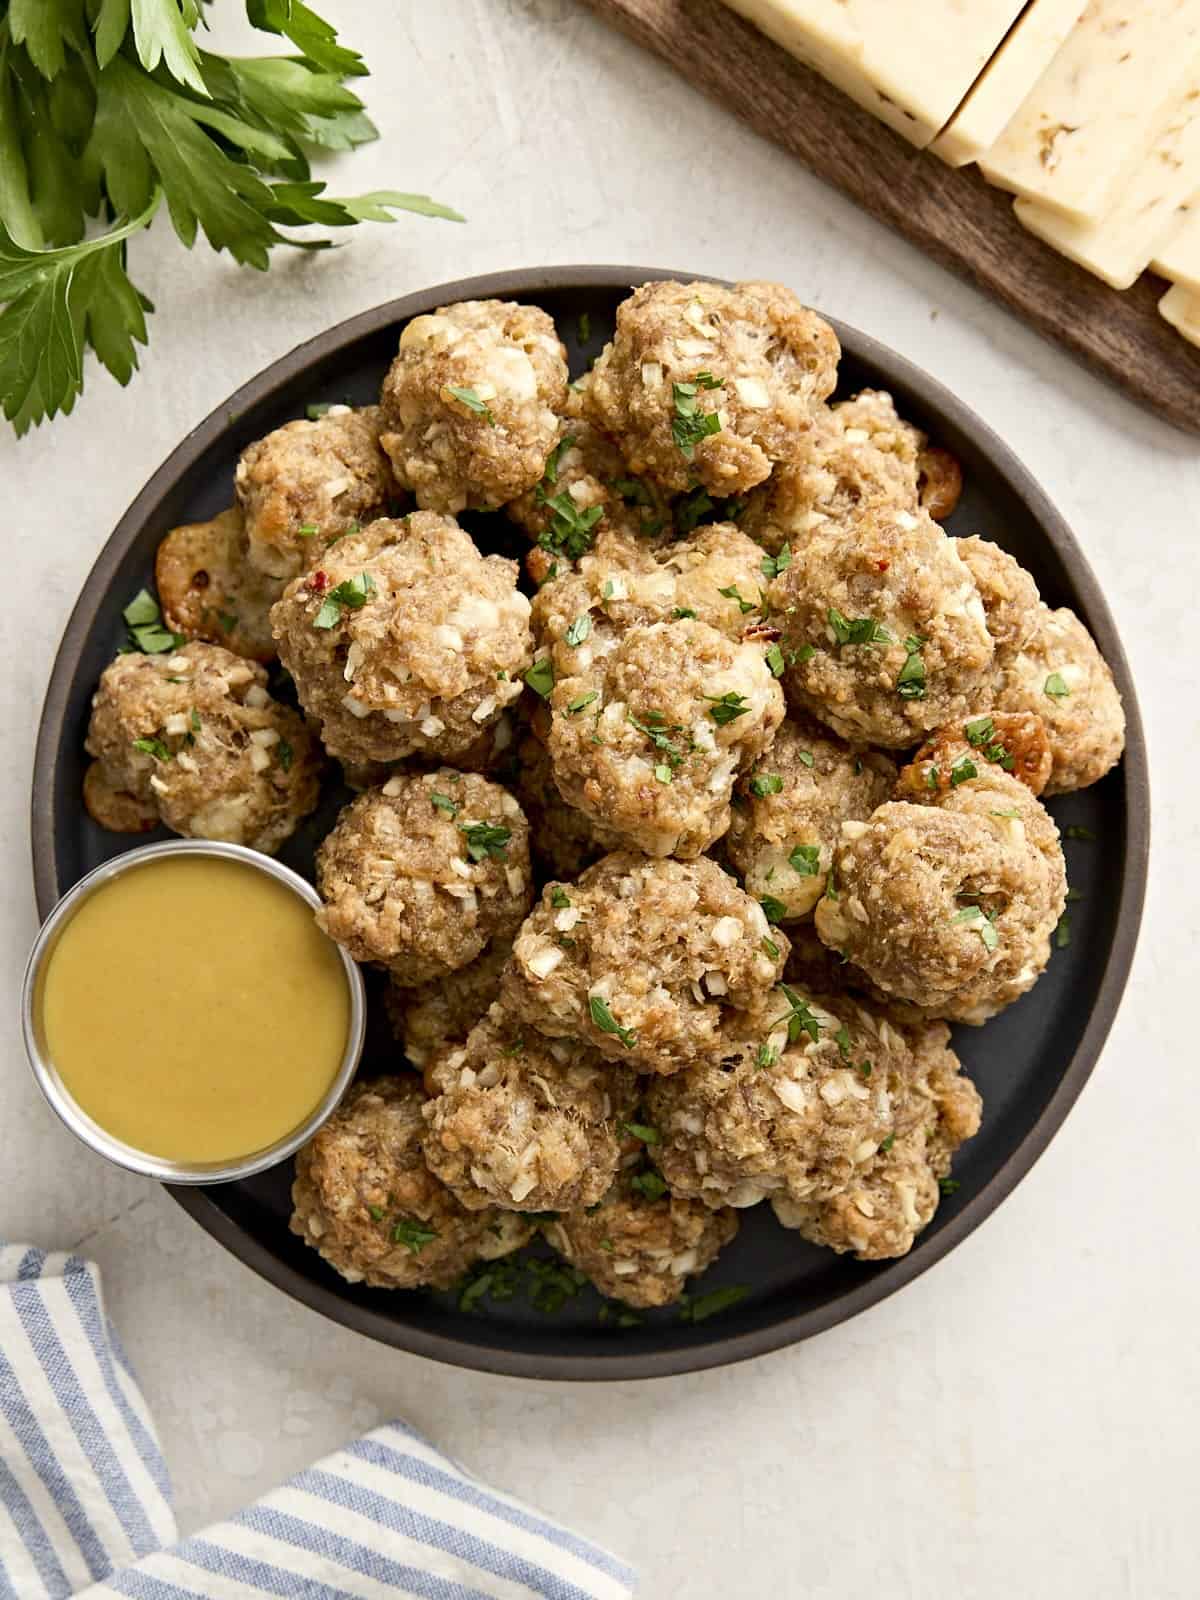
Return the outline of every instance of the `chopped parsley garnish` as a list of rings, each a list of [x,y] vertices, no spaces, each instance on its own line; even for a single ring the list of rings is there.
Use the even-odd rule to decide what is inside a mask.
[[[783,1023],[787,1024],[788,1042],[794,1044],[798,1042],[802,1034],[806,1033],[814,1043],[818,1041],[821,1030],[819,1021],[807,1002],[790,985],[782,984],[780,988],[789,1005],[789,1010],[774,1021],[769,1028],[772,1032]]]
[[[869,1060],[858,1063],[855,1070],[861,1074],[865,1078],[869,1078],[872,1073],[872,1064]]]
[[[625,503],[638,506],[650,514],[642,516],[641,531],[647,536],[652,536],[660,531],[664,522],[661,504],[647,485],[635,478],[612,480],[609,486],[618,493]]]
[[[591,691],[572,699],[568,704],[566,709],[569,714],[574,714],[584,709],[599,698],[597,691]]]
[[[792,557],[789,545],[785,543],[776,556],[764,555],[761,564],[762,573],[766,579],[771,580],[783,572],[791,565]]]
[[[585,612],[576,617],[568,627],[565,634],[565,642],[570,648],[575,648],[585,641],[591,633],[592,625],[590,614]]]
[[[474,388],[450,386],[447,391],[451,396],[465,406],[471,411],[483,417],[490,426],[495,426],[495,418],[489,407],[480,397]]]
[[[1070,946],[1072,933],[1071,926],[1070,913],[1064,911],[1056,927],[1054,939],[1056,949],[1064,949]]]
[[[322,403],[311,403],[306,406],[306,415],[308,420],[316,421],[326,416],[332,407],[332,403],[324,402]]]
[[[556,909],[570,908],[572,902],[565,889],[560,884],[556,884],[551,887],[550,902],[551,906]]]
[[[992,919],[977,905],[970,905],[959,910],[951,919],[953,923],[970,925],[980,936],[986,950],[992,953],[999,945],[999,935]]]
[[[925,786],[931,790],[937,790],[940,776],[937,765],[932,765],[926,770],[925,779]]]
[[[699,1296],[682,1295],[680,1301],[679,1320],[692,1323],[701,1322],[740,1303],[750,1292],[748,1286],[741,1285],[718,1288]]]
[[[190,714],[190,727],[193,734],[200,732],[202,727],[202,721],[197,709],[193,707]]]
[[[949,1177],[943,1177],[938,1180],[940,1192],[946,1196],[953,1195],[961,1186],[960,1181]]]
[[[837,608],[830,608],[827,614],[829,625],[833,631],[838,644],[870,645],[892,643],[892,635],[873,618],[848,619]]]
[[[386,1213],[384,1208],[378,1205],[372,1204],[368,1204],[367,1208],[370,1215],[374,1221],[379,1222],[384,1220]]]
[[[954,763],[950,771],[950,787],[958,787],[962,782],[975,778],[978,774],[978,770],[974,762],[968,757],[964,756]],[[934,787],[937,782],[937,768],[930,768],[931,772],[934,776]]]
[[[775,925],[781,922],[787,911],[787,904],[769,895],[760,898],[759,902],[769,924]]]
[[[340,622],[344,611],[361,609],[366,603],[369,596],[375,592],[376,585],[370,574],[364,572],[339,584],[327,593],[313,623],[315,629],[330,630]]]
[[[143,588],[124,609],[123,617],[128,629],[132,648],[145,654],[162,654],[179,648],[185,641],[184,637],[166,628],[162,621],[159,607],[153,596]]]
[[[588,1279],[582,1272],[563,1263],[531,1257],[525,1260],[526,1271],[529,1276],[529,1301],[535,1310],[543,1314],[555,1314],[587,1284]]]
[[[755,604],[744,599],[741,595],[736,585],[731,585],[725,588],[719,589],[718,592],[722,597],[736,601],[739,607],[740,613],[744,615],[751,612],[755,609]]]
[[[431,805],[444,812],[453,818],[457,815],[458,806],[450,797],[442,793],[435,791],[430,794]]]
[[[785,669],[785,662],[782,650],[777,643],[772,643],[765,653],[765,660],[774,677],[780,679]]]
[[[580,343],[587,344],[591,339],[591,322],[589,313],[585,311],[579,314],[577,321],[578,338]]]
[[[802,646],[796,651],[790,653],[790,664],[804,664],[811,660],[816,654],[816,646],[810,643]]]
[[[908,700],[924,699],[926,692],[926,671],[921,649],[925,641],[920,635],[910,635],[905,642],[907,655],[897,679],[896,687],[901,698]]]
[[[319,534],[319,528],[314,523],[303,523],[297,531],[298,537],[305,539],[315,537]]]
[[[964,725],[964,734],[971,747],[982,749],[986,758],[1001,765],[1005,770],[1011,770],[1015,764],[1014,758],[997,738],[993,720],[989,715],[972,720]]]
[[[468,853],[473,861],[481,862],[490,857],[502,861],[507,859],[506,848],[511,839],[511,831],[507,826],[482,823],[461,824],[459,831],[463,833],[466,842]]]
[[[667,1194],[667,1185],[660,1175],[655,1171],[649,1169],[644,1172],[633,1177],[630,1181],[631,1188],[640,1194],[648,1201],[657,1201]]]
[[[648,712],[644,721],[640,720],[627,710],[627,721],[651,741],[653,746],[665,755],[672,768],[679,766],[683,759],[683,753],[679,746],[671,739],[670,734],[684,731],[680,725],[668,725],[664,716],[657,712]]]
[[[132,741],[132,748],[140,753],[150,755],[156,760],[163,762],[169,761],[172,757],[172,752],[162,739],[145,737]]]
[[[780,953],[780,946],[768,937],[764,937],[761,942],[764,950],[769,957],[773,960],[778,960]]]
[[[701,697],[710,703],[710,715],[715,723],[720,726],[726,725],[747,712],[750,708],[743,694],[731,691],[719,696],[705,695]]]
[[[659,763],[654,768],[654,776],[657,781],[663,784],[671,784],[673,781],[673,774],[670,766],[664,763]]]
[[[661,1143],[661,1136],[659,1130],[652,1125],[630,1122],[619,1122],[618,1127],[621,1132],[635,1138],[648,1145]]]
[[[806,750],[797,752],[797,758],[802,764],[811,769],[815,767],[815,759],[812,753]]]
[[[550,523],[538,538],[538,544],[544,549],[565,554],[570,559],[577,560],[590,549],[594,541],[593,529],[604,515],[603,504],[581,509],[566,491],[547,497],[539,488],[538,496],[552,513]]]
[[[834,1039],[837,1045],[839,1053],[843,1060],[849,1060],[851,1040],[848,1028],[843,1024],[834,1035]]]
[[[694,609],[686,607],[675,607],[673,613],[673,619],[677,620],[690,619],[696,618],[697,614]]]
[[[894,1132],[888,1134],[881,1142],[879,1146],[880,1153],[889,1153],[893,1146],[895,1138]]]
[[[600,1031],[616,1036],[626,1049],[632,1049],[636,1042],[636,1032],[620,1025],[613,1016],[605,999],[598,995],[590,995],[589,1000],[589,1011],[592,1022]]]
[[[996,817],[1012,819],[1019,818],[1020,814],[1016,808],[1006,808],[1002,809],[994,809],[989,814]]]
[[[219,625],[223,632],[228,633],[232,631],[237,624],[238,619],[237,614],[218,610],[215,614]]]
[[[278,761],[281,768],[285,773],[290,771],[294,757],[293,746],[286,740],[281,738],[275,748]]]
[[[788,858],[789,865],[800,876],[812,877],[819,873],[819,846],[811,845],[797,845],[791,851]]]
[[[1093,842],[1096,836],[1094,832],[1085,826],[1077,824],[1070,824],[1065,827],[1064,832],[1066,838],[1074,840]]]
[[[548,656],[534,662],[524,675],[524,682],[536,693],[543,698],[548,698],[554,686],[555,678],[553,663]]]
[[[392,1233],[393,1242],[404,1245],[411,1253],[418,1254],[430,1243],[438,1237],[437,1230],[426,1227],[413,1219],[401,1218],[394,1225]]]
[[[750,793],[759,799],[773,794],[781,793],[783,787],[783,780],[781,775],[768,773],[755,775],[749,782]]]
[[[1043,693],[1049,698],[1060,699],[1069,696],[1071,691],[1061,673],[1053,672],[1046,677]]]
[[[721,423],[717,411],[706,412],[700,408],[697,396],[700,389],[714,390],[723,386],[723,380],[716,379],[710,372],[701,372],[690,382],[672,384],[675,415],[672,421],[672,435],[675,443],[687,461],[694,457],[696,444],[721,430]]]
[[[767,1041],[758,1047],[755,1058],[755,1066],[761,1069],[771,1068],[779,1059],[779,1051]]]

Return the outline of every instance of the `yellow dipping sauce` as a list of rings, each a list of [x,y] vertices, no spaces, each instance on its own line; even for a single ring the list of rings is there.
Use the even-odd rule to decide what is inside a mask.
[[[311,908],[288,887],[266,873],[234,860],[200,854],[152,859],[92,891],[65,922],[43,967],[35,1012],[43,1052],[80,1108],[108,1133],[145,1154],[182,1163],[229,1163],[269,1147],[300,1126],[325,1097],[344,1057],[351,1017],[349,985],[337,948],[316,926]]]

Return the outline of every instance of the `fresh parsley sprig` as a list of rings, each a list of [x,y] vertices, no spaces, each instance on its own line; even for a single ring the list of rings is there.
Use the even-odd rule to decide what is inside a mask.
[[[237,262],[264,270],[276,245],[325,248],[329,240],[294,239],[279,230],[313,225],[340,229],[366,220],[390,222],[398,210],[461,221],[459,214],[423,195],[387,190],[338,199],[310,176],[310,155],[322,149],[348,151],[378,135],[346,80],[368,72],[359,54],[338,42],[336,30],[300,0],[245,0],[251,26],[289,42],[292,55],[229,57],[203,49],[196,38],[202,12],[197,0],[9,0],[0,10],[0,406],[17,433],[73,407],[83,389],[85,354],[90,349],[122,386],[134,376],[152,305],[127,274],[127,242],[149,226],[163,203],[179,240],[190,250],[201,231],[214,250],[228,250]],[[88,218],[104,219],[107,230],[87,238]]]

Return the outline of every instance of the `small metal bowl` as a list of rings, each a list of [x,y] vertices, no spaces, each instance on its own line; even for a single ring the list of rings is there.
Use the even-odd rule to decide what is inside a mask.
[[[272,1145],[231,1163],[181,1163],[150,1155],[112,1136],[80,1108],[65,1086],[45,1048],[36,1012],[39,979],[61,931],[87,897],[119,876],[160,857],[185,854],[204,855],[236,861],[276,878],[315,911],[322,905],[318,894],[301,876],[272,858],[238,845],[214,841],[182,839],[135,848],[98,867],[77,882],[56,904],[38,934],[26,968],[22,992],[22,1027],[26,1051],[35,1078],[48,1103],[70,1131],[85,1144],[122,1168],[172,1184],[213,1184],[246,1178],[286,1159],[313,1135],[334,1111],[354,1077],[364,1043],[366,1016],[365,987],[360,969],[342,948],[338,952],[345,972],[350,1001],[349,1034],[340,1067],[324,1098],[305,1122]]]

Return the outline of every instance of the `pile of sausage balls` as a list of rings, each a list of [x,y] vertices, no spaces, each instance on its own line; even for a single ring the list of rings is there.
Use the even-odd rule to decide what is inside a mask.
[[[768,1200],[784,1230],[862,1261],[903,1255],[934,1214],[956,1148],[979,1129],[981,1100],[950,1047],[950,1022],[981,1024],[1026,992],[1045,968],[1067,893],[1060,834],[1040,798],[1093,784],[1121,757],[1124,715],[1110,672],[1078,618],[1043,604],[1031,577],[998,545],[943,531],[962,484],[957,464],[872,390],[832,404],[840,352],[833,330],[782,286],[646,283],[619,307],[613,339],[574,384],[552,319],[534,305],[486,301],[446,306],[407,324],[376,407],[333,406],[258,440],[241,455],[231,510],[168,536],[157,559],[162,638],[116,659],[99,683],[89,733],[88,809],[108,827],[154,827],[275,851],[316,804],[323,765],[333,757],[356,793],[316,852],[321,926],[359,961],[386,970],[397,1049],[392,1075],[359,1083],[297,1160],[292,1228],[348,1280],[384,1287],[450,1286],[472,1265],[516,1250],[536,1231],[605,1294],[639,1307],[671,1303],[736,1234],[739,1209]],[[527,568],[479,549],[458,516],[501,512],[529,536]],[[294,683],[299,712],[273,699],[265,666],[276,654]]]

